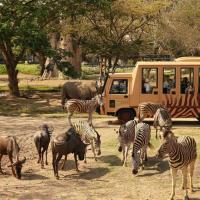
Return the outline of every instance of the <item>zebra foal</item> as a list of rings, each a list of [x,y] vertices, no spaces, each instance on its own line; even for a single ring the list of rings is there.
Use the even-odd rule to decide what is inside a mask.
[[[154,116],[154,120],[153,125],[156,130],[156,140],[158,136],[157,136],[157,132],[160,127],[160,132],[162,129],[167,130],[171,130],[172,126],[172,122],[170,113],[165,109],[163,108],[158,108]],[[161,137],[161,135],[159,135],[160,139]]]
[[[150,142],[151,134],[150,126],[148,124],[141,122],[143,123],[138,123],[135,128],[135,139],[133,144],[132,157],[132,173],[137,175],[140,164],[141,165],[143,170],[143,164],[144,160],[147,160],[147,149],[148,145],[151,149],[152,146]]]
[[[103,104],[103,100],[102,95],[99,94],[90,100],[86,100],[72,99],[68,100],[65,104],[65,107],[68,113],[68,121],[71,127],[72,125],[71,118],[74,112],[83,113],[88,113],[88,121],[91,126],[92,122],[92,115],[94,111],[95,111],[98,106],[102,106]]]
[[[72,127],[80,136],[80,137],[84,144],[91,145],[91,146],[95,161],[97,161],[96,154],[99,155],[101,155],[101,141],[99,133],[91,126],[90,126],[88,122],[80,121],[76,122],[78,123],[73,123]],[[65,156],[65,159],[61,168],[63,169],[65,165],[66,159],[67,161],[67,156]],[[84,161],[86,164],[86,160],[87,146],[85,152],[85,157]]]
[[[117,131],[115,130],[118,135],[118,139],[119,143],[118,151],[123,153],[123,158],[122,163],[123,161],[123,166],[127,166],[126,165],[128,154],[128,152],[130,148],[130,145],[133,144],[133,143],[135,139],[135,127],[137,123],[137,121],[135,120],[131,120],[127,122],[127,123],[120,126],[119,131]]]
[[[149,117],[153,117],[157,110],[157,109],[161,108],[165,108],[162,105],[154,103],[148,102],[142,102],[144,103],[140,103],[138,107],[138,116],[139,122],[143,121],[145,119],[143,118]]]
[[[172,134],[169,133],[165,138],[164,137],[163,143],[160,147],[157,153],[157,157],[159,158],[163,158],[165,156],[164,155],[168,154],[169,158],[169,165],[171,169],[172,179],[172,192],[170,198],[170,200],[174,200],[175,193],[176,181],[177,171],[180,170],[182,171],[182,189],[185,190],[185,200],[189,199],[188,195],[187,186],[187,181],[188,169],[189,171],[189,176],[190,184],[189,186],[191,191],[193,191],[193,182],[192,182],[195,163],[197,156],[196,142],[195,142],[194,138],[188,137],[190,136],[182,137],[176,137]]]

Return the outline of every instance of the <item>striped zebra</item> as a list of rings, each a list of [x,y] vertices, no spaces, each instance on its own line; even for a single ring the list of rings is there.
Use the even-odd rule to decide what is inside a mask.
[[[103,99],[101,94],[97,95],[93,98],[90,100],[85,100],[73,99],[67,100],[66,104],[65,102],[65,107],[68,113],[68,121],[70,125],[71,127],[72,125],[71,118],[74,112],[83,113],[88,113],[88,120],[89,124],[92,124],[92,115],[93,113],[99,105],[102,106],[103,104]]]
[[[162,129],[163,131],[166,130],[171,130],[172,126],[171,114],[165,109],[163,108],[158,108],[154,116],[154,120],[153,125],[156,130],[156,140],[157,138],[157,133],[159,127],[161,132]],[[158,136],[161,138],[161,135]]]
[[[168,154],[169,158],[169,164],[171,169],[172,179],[172,192],[170,198],[172,200],[173,200],[175,195],[176,179],[177,171],[180,170],[182,171],[182,189],[185,190],[185,199],[190,199],[188,198],[187,185],[187,179],[188,173],[189,171],[190,186],[190,190],[193,191],[193,181],[192,183],[194,167],[197,156],[196,142],[195,142],[194,138],[188,137],[190,136],[180,137],[176,137],[172,134],[168,134],[168,136],[164,138],[163,142],[158,151],[157,156],[158,158],[162,158],[165,156],[164,155]]]
[[[152,146],[150,142],[151,134],[150,126],[148,124],[141,122],[143,123],[138,123],[135,128],[135,139],[133,144],[132,157],[132,173],[137,175],[140,164],[141,165],[143,170],[143,164],[144,160],[147,160],[147,149],[148,145],[150,147]]]
[[[142,102],[144,103],[140,103],[138,107],[138,118],[140,122],[144,120],[144,118],[149,117],[153,117],[156,112],[158,108],[165,108],[162,105],[154,103],[148,102]]]
[[[90,126],[88,122],[80,121],[76,122],[78,123],[73,123],[72,126],[76,132],[80,135],[81,139],[85,144],[90,145],[91,145],[93,154],[94,154],[95,161],[97,161],[96,154],[96,152],[98,156],[99,155],[101,154],[101,141],[99,133],[92,127],[94,126]],[[66,156],[63,164],[62,167],[63,169],[65,165],[65,161],[67,160],[67,157]],[[86,147],[85,158],[85,164],[86,162],[86,157],[87,149]]]
[[[126,165],[128,154],[128,152],[130,148],[130,145],[133,144],[135,137],[135,127],[137,123],[137,121],[135,120],[131,120],[126,123],[127,124],[122,124],[119,129],[119,131],[117,131],[115,130],[118,135],[118,139],[119,143],[118,151],[123,153],[123,158],[122,163],[123,161],[123,166],[127,166]]]

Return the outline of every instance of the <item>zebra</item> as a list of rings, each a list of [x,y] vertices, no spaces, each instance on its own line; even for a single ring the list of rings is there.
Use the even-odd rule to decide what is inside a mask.
[[[158,127],[160,128],[160,132],[162,129],[164,133],[165,130],[171,130],[172,126],[172,122],[170,113],[165,109],[163,108],[158,108],[155,114],[154,115],[154,120],[153,125],[156,130],[156,138],[157,140],[157,135]],[[161,134],[159,137],[161,138]]]
[[[129,148],[130,150],[130,145],[133,144],[135,137],[135,127],[137,123],[137,120],[131,120],[126,123],[127,124],[122,124],[119,129],[119,131],[117,131],[115,130],[118,135],[118,139],[119,143],[118,151],[121,152],[122,150],[123,154],[123,159],[122,161],[123,163],[124,168],[126,165],[128,154]]]
[[[97,95],[93,98],[91,100],[87,100],[71,99],[66,101],[65,106],[66,109],[68,113],[68,121],[71,127],[72,125],[71,118],[74,112],[83,113],[87,113],[89,114],[88,119],[89,124],[91,125],[92,123],[92,115],[94,111],[95,111],[98,106],[102,106],[103,104],[103,99],[101,94],[100,94],[98,95]]]
[[[173,200],[175,195],[176,179],[177,171],[180,170],[182,171],[182,189],[185,190],[185,199],[189,199],[188,197],[187,186],[187,182],[188,168],[189,170],[190,186],[190,190],[193,191],[193,182],[192,182],[195,163],[197,156],[197,151],[195,139],[189,136],[180,137],[176,137],[172,134],[168,134],[164,139],[162,144],[159,149],[157,153],[157,158],[162,158],[165,156],[164,155],[168,154],[169,158],[169,164],[171,169],[172,179],[172,192],[169,200]]]
[[[150,142],[151,134],[150,126],[148,124],[141,122],[142,123],[138,123],[135,128],[135,139],[133,144],[132,157],[132,173],[137,175],[140,164],[141,165],[143,170],[143,164],[144,160],[147,160],[147,149],[148,145],[151,149],[152,146]]]
[[[76,132],[80,135],[81,139],[85,144],[90,145],[91,145],[94,156],[95,161],[97,161],[96,154],[97,152],[97,155],[101,155],[101,137],[99,133],[95,130],[93,126],[90,126],[88,122],[80,121],[76,122],[78,123],[73,123],[72,126]],[[65,156],[65,159],[61,168],[63,169],[65,165],[66,159],[67,161],[67,156]],[[86,158],[87,148],[86,146],[85,157],[84,161],[86,164]]]
[[[154,103],[148,102],[142,102],[144,103],[140,103],[138,107],[138,116],[139,122],[143,121],[145,119],[143,118],[149,117],[153,117],[153,116],[156,112],[158,108],[165,108],[162,105]]]

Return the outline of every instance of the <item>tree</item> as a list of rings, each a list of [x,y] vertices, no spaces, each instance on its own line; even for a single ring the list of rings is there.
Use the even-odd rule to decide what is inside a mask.
[[[175,1],[172,7],[162,14],[158,23],[156,31],[156,39],[157,46],[160,52],[166,52],[176,57],[178,56],[193,55],[200,56],[200,32],[199,28],[200,24],[200,15],[199,11],[200,7],[200,2],[197,0],[181,0],[179,1]]]
[[[86,51],[90,53],[93,53],[102,58],[108,62],[108,69],[114,69],[117,65],[119,59],[121,58],[125,59],[133,56],[139,54],[145,44],[145,32],[152,23],[158,16],[161,10],[166,8],[169,4],[160,0],[154,1],[130,0],[117,0],[106,6],[102,8],[96,5],[90,6],[89,11],[86,13],[85,18],[80,20],[80,23],[84,24],[82,32],[82,43]],[[80,25],[79,27],[79,33],[80,31]]]
[[[10,0],[2,0],[0,7],[0,52],[1,52],[7,69],[9,82],[9,90],[11,95],[16,96],[20,96],[18,85],[17,75],[18,73],[16,67],[18,63],[23,57],[24,53],[27,49],[31,49],[34,53],[42,49],[47,49],[47,47],[51,48],[49,42],[46,32],[44,30],[45,23],[44,19],[44,15],[47,14],[47,9],[42,2],[35,0],[16,1]],[[50,20],[50,18],[47,19]]]

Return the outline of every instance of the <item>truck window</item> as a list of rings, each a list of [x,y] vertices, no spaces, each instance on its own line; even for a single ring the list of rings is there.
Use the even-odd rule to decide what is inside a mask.
[[[174,68],[164,68],[163,71],[163,93],[166,94],[170,94],[170,91],[175,88],[176,88],[176,69]]]
[[[194,81],[194,69],[192,68],[181,68],[181,79],[180,90],[181,94],[183,94],[190,93],[190,94],[194,92],[194,85],[193,87]]]
[[[117,79],[113,80],[110,90],[109,94],[127,94],[128,92],[128,80],[126,79]]]
[[[158,69],[156,68],[143,68],[142,71],[142,80],[141,78],[142,82],[142,91],[140,92],[148,94],[152,94],[154,88],[158,88]]]

